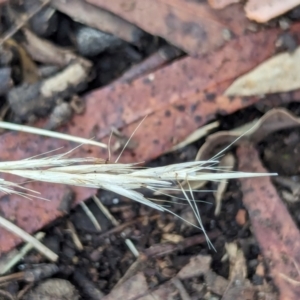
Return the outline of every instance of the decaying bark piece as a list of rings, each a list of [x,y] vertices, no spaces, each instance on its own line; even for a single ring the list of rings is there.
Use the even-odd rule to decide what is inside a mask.
[[[116,0],[112,1],[102,0],[86,0],[90,3],[107,10],[138,26],[153,35],[159,36],[167,40],[172,44],[185,51],[193,56],[204,54],[222,46],[230,39],[234,36],[240,36],[244,34],[249,24],[249,22],[245,16],[242,5],[236,5],[228,7],[220,11],[212,9],[205,0],[200,3],[194,1],[174,0],[145,0],[141,1],[123,0]]]
[[[275,188],[271,182],[269,177],[263,177],[258,179],[240,179],[243,195],[243,202],[248,211],[254,233],[258,242],[266,264],[275,284],[279,290],[280,296],[280,300],[295,300],[299,299],[300,291],[300,255],[299,251],[300,247],[300,235],[299,231],[287,209],[279,197]],[[267,172],[262,165],[258,157],[256,150],[250,145],[244,145],[239,147],[237,153],[239,161],[239,171],[256,172]]]

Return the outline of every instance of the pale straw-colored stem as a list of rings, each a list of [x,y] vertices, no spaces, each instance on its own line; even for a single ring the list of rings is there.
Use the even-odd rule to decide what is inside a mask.
[[[108,148],[106,144],[102,143],[92,140],[79,137],[61,133],[53,131],[32,127],[24,125],[20,125],[2,121],[0,121],[0,126],[1,128],[13,130],[21,132],[25,132],[44,136],[51,137],[64,140],[75,142],[81,144],[87,144],[96,146],[104,148]]]
[[[58,255],[56,254],[48,248],[35,238],[29,234],[19,227],[4,218],[0,216],[0,225],[9,231],[21,238],[22,240],[27,242],[33,245],[33,247],[46,257],[52,262],[56,262],[58,258]]]

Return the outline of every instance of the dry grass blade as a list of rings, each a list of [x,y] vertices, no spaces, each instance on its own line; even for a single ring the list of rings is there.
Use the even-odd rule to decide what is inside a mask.
[[[207,124],[208,125],[203,126],[196,130],[192,133],[184,140],[178,144],[174,146],[168,151],[166,153],[178,150],[200,139],[205,136],[211,131],[214,129],[216,129],[220,125],[218,121],[215,121],[215,122]]]
[[[59,256],[45,246],[39,241],[35,238],[20,228],[4,218],[0,216],[0,225],[18,236],[23,240],[33,245],[33,247],[46,257],[51,261],[53,262],[57,261],[58,257]]]
[[[98,207],[107,218],[111,221],[114,226],[118,226],[120,225],[118,221],[114,218],[114,216],[110,214],[109,210],[104,206],[98,197],[94,195],[93,198],[94,201]],[[135,257],[139,257],[139,253],[135,246],[130,239],[126,238],[122,232],[121,235],[124,238],[125,242],[129,249]]]
[[[6,273],[22,259],[33,247],[34,246],[30,243],[25,244],[12,259],[8,261],[6,265],[1,268],[0,273],[0,275],[2,275]],[[45,237],[45,233],[43,232],[39,232],[33,237],[40,241],[42,239]]]
[[[71,141],[82,144],[87,144],[96,146],[104,148],[107,148],[107,145],[99,142],[79,137],[72,136],[70,135],[52,131],[42,129],[28,126],[24,125],[20,125],[2,121],[0,121],[0,127],[6,129],[14,130],[24,132],[31,133],[44,136]]]
[[[102,230],[101,227],[101,226],[94,215],[93,214],[88,207],[84,202],[81,202],[80,205],[83,210],[92,223],[96,229],[96,230],[100,232]]]

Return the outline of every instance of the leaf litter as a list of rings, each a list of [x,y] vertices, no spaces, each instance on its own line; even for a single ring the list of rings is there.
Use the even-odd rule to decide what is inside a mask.
[[[156,139],[151,143],[138,142],[138,147],[134,149],[135,161],[144,161],[158,156],[169,148],[173,144],[171,138],[176,128],[176,137],[181,139],[195,129],[213,118],[216,113],[221,109],[229,113],[258,101],[258,98],[251,98],[247,101],[238,97],[234,99],[218,95],[222,94],[228,85],[228,77],[233,78],[250,69],[258,63],[271,55],[278,30],[271,30],[267,32],[261,32],[255,35],[250,35],[228,43],[227,48],[213,54],[209,60],[215,62],[214,64],[207,63],[207,60],[197,60],[186,58],[179,60],[173,64],[155,72],[153,81],[149,80],[148,75],[134,81],[130,86],[122,84],[114,84],[95,91],[83,97],[86,104],[86,111],[80,116],[74,116],[71,122],[64,128],[65,132],[77,136],[87,136],[94,137],[98,140],[108,135],[112,126],[123,129],[124,135],[130,135],[136,127],[138,120],[146,114],[151,113],[143,125],[143,131],[138,131],[134,139],[138,141],[152,136],[154,123],[159,127]],[[9,200],[19,207],[16,218],[29,233],[34,231],[62,214],[57,210],[60,201],[68,191],[62,185],[54,187],[48,184],[28,183],[31,189],[41,191],[46,199],[54,199],[43,206],[34,202],[34,209],[29,212],[21,198],[11,195]],[[1,137],[1,145],[5,145],[1,151],[2,159],[8,160],[21,159],[54,149],[64,146],[67,151],[73,148],[72,144],[48,141],[39,137],[33,137],[19,132],[16,136],[5,135]],[[94,190],[89,190],[74,186],[75,204],[93,195]],[[108,152],[102,152],[93,148],[83,147],[78,150],[78,154],[85,157],[88,151],[90,156],[106,156]],[[1,243],[2,250],[8,249],[18,242],[8,239],[7,233],[3,233],[2,237],[10,242]],[[184,84],[186,76],[185,69],[189,66],[195,69],[191,74],[192,81],[188,85]],[[149,102],[150,111],[145,111],[141,101],[141,95],[146,99],[156,99]],[[124,152],[123,162],[133,162],[132,152]],[[99,99],[111,99],[101,111],[98,110]],[[185,106],[187,101],[180,102],[178,95],[188,98],[192,115],[186,114],[190,108]],[[12,208],[7,205],[3,205],[2,210],[10,214]],[[33,223],[21,221],[30,214]],[[238,50],[240,45],[246,43],[249,47],[240,48],[246,52]],[[204,91],[199,93],[199,79],[204,82],[200,86]],[[168,82],[173,76],[175,89]],[[12,152],[5,149],[18,149],[12,158]],[[204,64],[208,71],[203,73]],[[85,126],[77,126],[72,124],[85,124]],[[121,107],[117,112],[114,107]],[[219,84],[216,88],[216,79]],[[296,31],[296,27],[290,30]],[[161,105],[165,101],[166,106]],[[215,77],[213,82],[210,78]],[[161,141],[158,145],[156,140]],[[236,50],[236,54],[231,53]],[[199,64],[200,68],[195,68]],[[205,79],[202,74],[206,74]],[[41,122],[39,126],[43,126]]]
[[[77,175],[78,171],[80,176],[90,174],[88,174],[90,170],[95,171],[94,167],[90,167],[95,163],[90,161],[86,165],[86,161],[79,162],[79,161],[74,162],[69,165],[65,166],[58,165],[50,166],[46,164],[45,166],[41,166],[41,168],[30,169],[26,169],[26,164],[24,164],[24,167],[17,170],[17,172],[19,175],[23,175],[22,172],[26,170],[33,180],[36,178],[37,174],[43,174],[44,179],[48,180],[47,178],[47,174],[45,175],[44,173],[50,172],[51,173],[55,175],[59,179],[62,174],[64,175],[67,173],[68,180],[70,180],[70,183],[75,181],[78,182],[76,183],[81,185],[83,184],[87,184],[87,182],[85,179],[83,182],[77,177],[73,175]],[[147,170],[146,169],[134,166],[134,170],[130,170],[132,171],[132,173],[128,173],[128,169],[127,168],[123,166],[126,171],[126,172],[122,169],[123,173],[119,174],[108,174],[111,175],[121,175],[120,178],[125,175],[126,176],[138,176],[142,176],[144,181],[143,180],[142,185],[144,185],[153,189],[158,189],[160,190],[161,188],[165,189],[166,187],[164,182],[163,186],[158,185],[157,181],[165,182],[166,181],[170,181],[170,178],[173,178],[172,183],[173,184],[172,188],[176,187],[182,189],[181,183],[180,182],[183,177],[179,177],[180,181],[178,179],[177,181],[178,178],[174,179],[174,174],[168,174],[171,172],[167,172],[168,177],[166,174],[163,175],[167,177],[165,177],[161,180],[161,178],[157,178],[154,176],[146,172],[145,173],[143,177],[143,171]],[[166,292],[178,294],[179,293],[182,299],[190,299],[190,297],[187,292],[186,287],[186,283],[181,281],[177,278],[174,278],[174,279],[167,283],[162,285],[158,290],[153,292],[153,296],[152,294],[149,299],[153,297],[154,296],[156,292],[159,292],[155,295],[161,295],[161,297],[167,297]],[[174,249],[170,251],[178,251],[179,244],[184,245],[182,244],[188,245],[187,239],[180,235],[172,233],[172,228],[174,228],[174,225],[170,224],[167,224],[165,229],[163,229],[164,234],[163,237],[167,237],[167,238],[170,242],[175,244],[178,243],[177,247],[171,247],[168,249]],[[221,288],[220,287],[219,292],[216,292],[216,290],[212,290],[214,294],[215,293],[219,295],[223,295],[223,299],[226,299],[226,297],[230,297],[228,299],[232,298],[232,295],[236,295],[233,297],[236,298],[238,294],[241,289],[237,288],[237,287],[232,285],[228,285],[228,281],[225,285],[227,286],[226,290]],[[217,280],[211,278],[222,278],[218,275],[214,274],[213,273],[212,271],[208,271],[206,278],[205,278],[207,286],[211,285],[207,283],[212,279],[212,284],[214,284]],[[233,78],[224,83],[220,83],[220,89],[218,86],[216,90],[221,91],[221,93],[219,92],[216,94],[222,94],[231,83]],[[182,175],[187,175],[188,172],[188,176],[192,176],[192,178],[195,182],[200,179],[204,179],[201,176],[199,176],[196,181],[194,169],[197,165],[192,165],[187,168],[191,167],[192,173],[191,175],[186,169],[185,171],[187,173]],[[193,196],[193,193],[191,193],[191,188],[189,183],[187,183],[188,188],[187,188],[185,192],[185,189],[183,194],[186,196],[190,196],[191,197],[189,201],[195,200]],[[225,31],[222,32],[224,40],[226,40],[226,41],[225,45],[229,39],[235,38],[230,31],[226,31],[225,35]],[[233,255],[230,256],[229,252],[227,253],[231,258],[231,262],[235,262],[235,263],[240,266],[241,264],[237,262],[242,261],[237,259],[238,255]],[[162,271],[163,276],[167,276],[174,273],[171,268],[166,268],[166,269]],[[289,277],[284,274],[281,274],[282,279],[283,278],[290,283],[298,283],[296,282],[295,282]],[[209,160],[211,161],[213,165],[209,165],[204,167],[207,167],[206,172],[209,172],[211,168],[215,168],[215,164],[217,162],[213,160]],[[247,104],[245,103],[241,105],[249,105],[250,103],[254,103],[260,99],[258,98],[253,97]],[[95,180],[94,182],[90,180],[89,176],[84,176],[88,178],[89,184],[93,185],[97,183]],[[148,177],[150,176],[153,181],[149,182],[147,181],[145,184],[145,176]],[[151,82],[154,79],[153,74],[148,74],[148,78]],[[88,287],[89,283],[83,275],[83,277],[81,281],[86,283],[86,287],[87,285]],[[4,170],[6,167],[6,171],[11,172],[10,165],[5,165]],[[105,160],[101,161],[100,165],[108,164],[109,162],[108,160]],[[189,9],[194,8],[193,4],[188,4],[186,8],[189,10]],[[221,184],[218,186],[222,186],[222,182],[223,183],[227,182],[223,180],[219,178],[215,181],[219,182],[221,180]],[[250,223],[242,221],[244,227],[247,227]],[[6,174],[5,179],[10,179],[11,181],[11,177],[10,174]],[[199,291],[200,291],[204,290],[202,285],[198,285],[198,287]],[[250,292],[250,294],[247,292],[248,297],[253,298],[254,294]],[[167,263],[167,259],[161,263],[159,263],[159,265],[163,265]],[[204,122],[206,122],[211,119],[208,118],[213,118],[213,116],[209,116]],[[218,45],[217,43],[209,46],[213,48]],[[257,274],[263,274],[263,272],[259,271],[257,267]],[[245,102],[245,98],[240,98],[241,100],[240,106],[243,101]],[[123,165],[132,164],[131,160],[126,162],[128,163]],[[214,89],[214,87],[209,86],[208,90],[210,90]],[[197,214],[196,208],[196,204],[194,202],[194,209]],[[86,173],[82,170],[86,168],[87,168],[88,172]],[[205,176],[211,177],[209,176],[213,174],[206,173]],[[206,298],[210,296],[207,294],[202,296]],[[223,168],[218,167],[218,170],[222,170],[223,173],[225,171],[221,169]],[[228,97],[227,96],[227,100],[232,100],[232,98]],[[38,158],[31,158],[30,161],[33,160],[33,161]],[[145,197],[151,202],[153,200],[152,199]],[[103,177],[97,175],[102,181]],[[162,245],[157,244],[157,249]],[[245,277],[242,273],[241,280]],[[180,8],[180,4],[179,2],[175,4],[179,6]],[[160,114],[155,111],[155,115],[157,113],[157,117]],[[122,128],[122,125],[119,125],[119,129]],[[243,140],[242,138],[241,142],[245,142],[244,138]],[[172,144],[176,144],[176,139]],[[63,158],[64,154],[62,154],[60,158]],[[130,12],[131,8],[133,11],[135,7],[131,7]],[[180,110],[182,110],[180,105],[176,105],[179,107],[180,106]],[[35,171],[38,173],[36,174],[33,172],[30,171]],[[106,175],[108,171],[105,171],[104,174]],[[138,159],[134,161],[140,161],[139,157]],[[146,290],[150,288],[145,286]],[[250,287],[250,290],[253,290],[253,287]],[[180,169],[180,173],[183,170],[185,169]],[[3,181],[6,185],[8,182]],[[257,288],[254,293],[258,292]],[[130,124],[134,126],[134,122]],[[151,155],[147,154],[149,156],[153,155],[153,151]],[[119,164],[116,160],[115,164]],[[100,293],[101,295],[102,298],[103,294],[104,293]],[[124,3],[125,6],[129,3]],[[227,173],[232,173],[227,170]],[[140,277],[145,281],[146,280],[142,278],[144,276]],[[179,170],[176,170],[176,177],[177,175],[177,171]],[[160,250],[164,249],[163,248],[162,246]],[[48,151],[52,151],[49,148]],[[104,157],[101,154],[100,157]],[[197,174],[199,175],[203,175],[205,174]],[[95,286],[91,288],[95,289]],[[233,288],[233,294],[231,293]],[[245,289],[243,290],[242,288],[242,291],[246,291]],[[145,296],[145,299],[147,299],[147,296]],[[164,173],[160,173],[159,176],[162,174]],[[129,127],[129,125],[127,129],[128,131]],[[70,149],[68,147],[67,151]],[[83,156],[81,157],[87,157],[85,156],[87,155]],[[199,166],[202,168],[204,166]],[[171,232],[170,230],[166,228],[170,228]],[[23,188],[23,185],[20,187]],[[224,191],[224,188],[221,189]],[[223,284],[225,279],[224,280],[223,278]],[[51,157],[55,157],[55,155]],[[137,184],[141,184],[140,182]],[[163,292],[163,294],[159,293]],[[225,98],[222,99],[226,99],[226,96]],[[94,175],[93,180],[95,177]],[[201,239],[200,237],[199,242]],[[242,270],[244,267],[243,265]],[[44,159],[47,160],[47,158]],[[55,179],[54,182],[56,182]],[[215,234],[218,235],[218,233]],[[83,21],[86,22],[88,21]],[[233,245],[235,244],[230,244]],[[297,269],[297,264],[296,267]],[[240,269],[242,268],[237,268]],[[75,281],[75,276],[74,279]],[[124,295],[120,296],[121,297]]]

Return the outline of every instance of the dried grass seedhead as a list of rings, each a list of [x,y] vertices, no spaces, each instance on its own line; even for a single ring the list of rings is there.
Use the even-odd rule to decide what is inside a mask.
[[[147,189],[158,194],[170,196],[168,191],[181,190],[184,196],[185,201],[190,205],[198,221],[198,227],[206,234],[201,218],[201,215],[190,183],[197,181],[217,181],[238,178],[268,176],[277,174],[233,172],[228,172],[222,168],[218,168],[218,159],[230,145],[223,150],[211,159],[207,161],[197,161],[174,164],[162,167],[146,168],[137,163],[133,163],[123,164],[118,162],[123,151],[119,155],[115,163],[99,158],[88,157],[84,158],[69,158],[70,154],[74,151],[74,149],[65,153],[56,155],[50,155],[43,157],[39,156],[17,161],[0,162],[0,172],[12,174],[31,180],[94,188],[99,188],[114,192],[118,194],[160,211],[168,212],[175,215],[171,210],[149,198],[145,197],[140,191],[140,189]],[[39,195],[35,191],[29,190],[22,186],[0,179],[0,190],[4,193],[14,193],[27,198],[35,197],[39,199]],[[181,181],[187,183],[187,188],[183,188]],[[207,237],[209,245],[212,245]]]
[[[237,178],[266,176],[271,174],[232,172],[227,172],[222,170],[218,170],[216,160],[188,162],[153,168],[144,168],[137,164],[108,163],[104,160],[90,157],[86,158],[67,158],[71,151],[66,153],[42,158],[34,158],[16,161],[4,162],[0,162],[0,172],[12,174],[31,180],[95,188],[100,188],[111,191],[160,211],[165,211],[174,214],[171,210],[155,202],[151,199],[144,196],[139,190],[143,188],[156,192],[168,195],[168,189],[172,190],[177,189],[182,191],[187,202],[191,207],[198,221],[198,227],[205,233],[197,203],[190,185],[191,181],[209,180],[214,181]],[[33,191],[25,188],[14,183],[3,180],[0,183],[0,190],[5,193],[14,193],[28,198],[39,196]],[[188,190],[184,190],[180,182],[185,180],[188,184]]]

